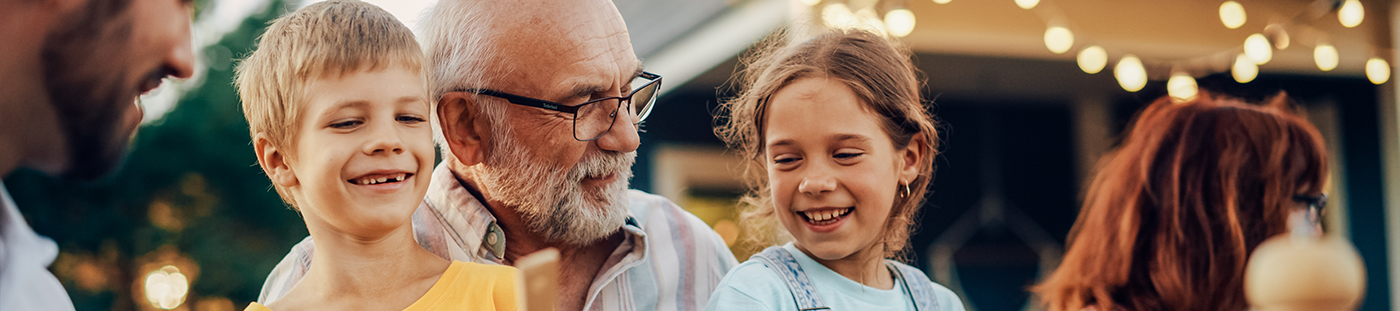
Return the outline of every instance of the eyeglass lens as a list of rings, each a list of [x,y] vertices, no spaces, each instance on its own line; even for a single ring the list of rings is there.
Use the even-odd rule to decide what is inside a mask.
[[[617,98],[611,98],[602,101],[584,105],[575,113],[574,132],[576,139],[584,141],[593,140],[608,132],[614,124],[618,114],[616,112],[623,108],[621,105],[628,104]],[[627,118],[631,119],[633,124],[639,123],[646,118],[655,102],[655,93],[659,87],[659,83],[651,83],[656,80],[648,80],[638,79],[633,81],[632,86],[641,88],[634,91],[631,95]]]

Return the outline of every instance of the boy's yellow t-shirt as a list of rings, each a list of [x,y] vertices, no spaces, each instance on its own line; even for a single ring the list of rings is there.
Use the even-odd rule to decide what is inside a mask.
[[[510,266],[492,265],[454,261],[429,291],[404,310],[409,311],[452,310],[517,310],[517,294],[518,270]],[[272,310],[255,302],[246,307],[245,311],[270,311]]]

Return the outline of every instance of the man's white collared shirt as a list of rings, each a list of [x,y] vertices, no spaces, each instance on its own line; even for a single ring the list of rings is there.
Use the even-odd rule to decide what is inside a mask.
[[[58,247],[51,239],[38,235],[26,223],[4,185],[0,182],[0,311],[17,310],[53,310],[57,311],[74,310],[72,302],[60,281],[47,270],[48,265],[52,263],[58,253]]]

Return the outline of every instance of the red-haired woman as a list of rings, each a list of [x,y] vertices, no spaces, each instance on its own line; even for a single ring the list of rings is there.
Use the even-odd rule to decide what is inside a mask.
[[[1283,93],[1261,106],[1203,93],[1195,100],[1178,104],[1164,96],[1142,111],[1120,147],[1100,160],[1100,169],[1089,189],[1081,212],[1068,238],[1069,248],[1059,268],[1032,290],[1051,311],[1108,310],[1146,311],[1159,310],[1244,310],[1248,308],[1244,293],[1244,272],[1249,254],[1265,239],[1286,231],[1289,213],[1321,197],[1328,170],[1324,144],[1316,127],[1292,112]]]

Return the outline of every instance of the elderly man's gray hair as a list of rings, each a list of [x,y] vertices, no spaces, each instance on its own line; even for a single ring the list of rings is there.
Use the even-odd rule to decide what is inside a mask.
[[[492,26],[498,19],[496,12],[484,7],[492,1],[442,0],[427,12],[421,22],[422,32],[420,37],[426,57],[426,69],[431,97],[434,101],[432,112],[432,122],[434,129],[434,137],[445,159],[451,156],[438,122],[436,101],[441,99],[444,94],[457,90],[487,87],[495,76],[491,73],[507,70],[499,60],[495,42],[501,36]],[[480,105],[490,123],[502,122],[505,117],[505,108],[500,105]],[[471,94],[477,103],[481,102],[479,95]]]

